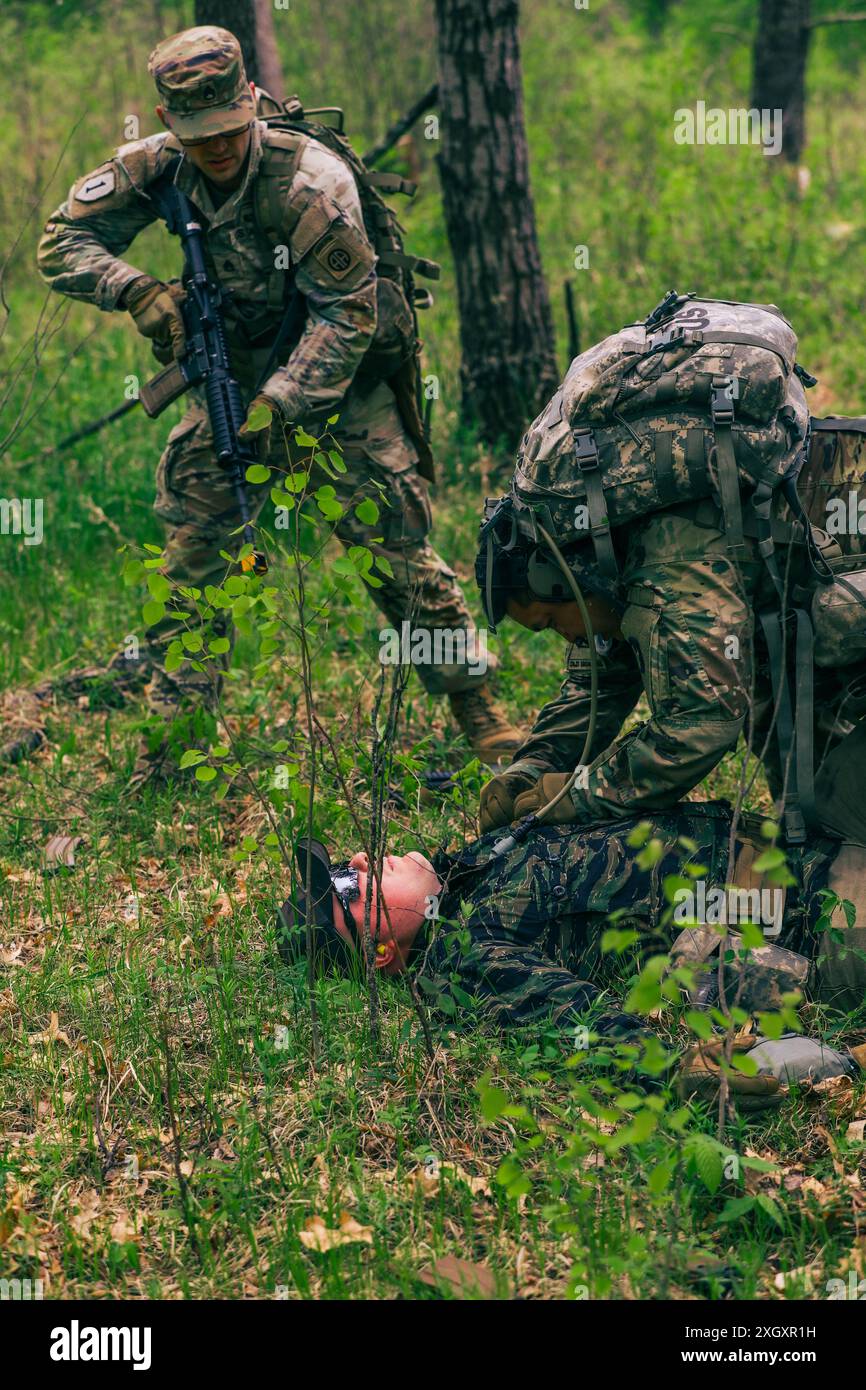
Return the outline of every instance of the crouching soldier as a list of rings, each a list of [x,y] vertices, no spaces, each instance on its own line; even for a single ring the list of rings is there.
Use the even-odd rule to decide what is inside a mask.
[[[482,790],[481,828],[496,827],[558,802],[545,816],[585,824],[668,810],[695,788],[746,735],[765,772],[791,844],[825,832],[866,845],[866,608],[866,559],[857,527],[839,530],[834,508],[862,490],[865,419],[810,420],[803,384],[815,384],[796,362],[797,338],[776,306],[705,300],[671,292],[650,315],[576,357],[562,385],[523,438],[508,496],[486,507],[476,572],[491,632],[505,616],[535,632],[550,628],[570,644],[561,694],[543,707],[513,763]],[[630,722],[643,697],[642,720]]]
[[[637,930],[643,947],[654,954],[668,950],[676,927],[663,888],[665,878],[699,863],[704,871],[704,901],[712,901],[714,888],[726,894],[755,891],[757,848],[766,846],[757,823],[746,818],[736,835],[733,864],[729,863],[731,812],[723,803],[695,803],[656,817],[636,834],[637,821],[585,828],[540,825],[505,853],[493,853],[501,837],[490,832],[456,853],[437,852],[432,861],[419,851],[384,858],[380,882],[373,885],[369,932],[376,967],[393,976],[410,969],[428,982],[428,997],[450,996],[449,1012],[470,1012],[497,1027],[552,1026],[573,1037],[576,1029],[644,1046],[649,1071],[664,1072],[666,1060],[644,1021],[629,1014],[599,979],[599,941],[611,915]],[[757,950],[740,1004],[758,1011],[779,1006],[782,994],[796,986],[841,1012],[854,1012],[866,1001],[866,925],[866,861],[866,849],[825,839],[788,853],[793,882],[765,924],[771,946]],[[308,923],[316,956],[328,967],[349,971],[360,962],[369,863],[363,851],[335,866],[323,844],[312,842],[310,902],[302,890],[284,903],[276,922],[281,953],[288,962],[306,949]],[[685,1057],[679,1083],[684,1094],[712,1095],[719,1083],[717,1042]],[[732,1092],[747,1105],[761,1105],[779,1095],[779,1075],[730,1077]],[[858,916],[850,928],[840,910],[825,921],[827,902],[838,899],[853,902]],[[685,960],[702,954],[690,944],[698,929],[685,928],[676,950]],[[642,865],[639,846],[651,835],[659,843],[652,867]],[[307,882],[307,844],[301,840],[298,852],[298,882]],[[695,920],[694,904],[683,904],[682,918]]]

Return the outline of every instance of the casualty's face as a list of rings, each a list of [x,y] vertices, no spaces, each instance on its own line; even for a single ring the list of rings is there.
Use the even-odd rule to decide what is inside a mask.
[[[428,912],[429,904],[441,893],[441,884],[430,861],[420,852],[412,851],[403,856],[384,856],[381,872],[382,900],[388,911],[388,919],[382,911],[377,934],[376,919],[378,888],[374,875],[371,901],[370,932],[377,942],[377,950],[383,958],[378,962],[392,973],[402,969],[409,949]],[[350,866],[358,871],[359,897],[350,903],[349,910],[358,939],[363,930],[368,877],[370,870],[367,854],[363,851],[354,855],[349,861]],[[355,947],[344,921],[341,906],[334,895],[334,922],[339,933]]]

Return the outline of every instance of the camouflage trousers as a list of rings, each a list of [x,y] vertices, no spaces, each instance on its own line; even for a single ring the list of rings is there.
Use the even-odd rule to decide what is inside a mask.
[[[460,641],[420,643],[415,649],[424,659],[412,661],[427,692],[438,695],[473,689],[496,664],[492,654],[478,660],[479,643],[473,622],[455,575],[427,541],[432,519],[427,486],[416,470],[416,452],[402,425],[390,390],[383,382],[365,394],[353,387],[342,406],[335,434],[348,470],[332,483],[345,512],[334,531],[342,546],[366,545],[389,562],[393,579],[381,573],[382,587],[368,590],[372,599],[399,636],[403,624],[411,621],[411,634],[423,629],[431,633],[465,634]],[[200,589],[223,582],[227,566],[219,551],[237,549],[238,537],[230,535],[242,522],[230,474],[217,463],[206,409],[196,401],[170,435],[158,467],[155,512],[166,527],[164,572],[174,583]],[[195,673],[186,662],[177,673],[167,674],[163,668],[166,647],[188,624],[188,616],[171,612],[147,633],[147,655],[154,672],[150,701],[155,710],[169,716],[183,703],[212,703],[217,687],[212,672]],[[249,513],[256,520],[268,500],[272,483],[245,486]],[[380,517],[372,527],[361,522],[353,510],[367,496],[377,503]],[[278,437],[266,462],[276,469],[286,468],[286,444]],[[227,619],[222,628],[232,638]]]

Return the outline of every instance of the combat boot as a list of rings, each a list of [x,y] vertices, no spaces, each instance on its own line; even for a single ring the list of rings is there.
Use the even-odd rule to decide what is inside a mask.
[[[516,752],[526,740],[526,733],[510,724],[504,710],[494,701],[488,684],[482,683],[468,690],[453,693],[448,696],[452,713],[459,727],[469,743],[473,753],[481,762],[494,765],[501,762],[511,762]]]

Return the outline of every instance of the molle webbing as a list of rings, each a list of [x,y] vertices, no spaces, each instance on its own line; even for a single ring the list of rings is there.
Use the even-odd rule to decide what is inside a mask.
[[[738,471],[733,442],[732,429],[734,418],[733,393],[733,378],[721,376],[711,379],[711,411],[715,441],[715,453],[717,468],[717,484],[724,517],[728,551],[741,554],[744,546],[742,509]]]
[[[618,566],[612,542],[610,525],[601,474],[599,457],[592,429],[579,428],[572,431],[575,464],[583,479],[586,490],[586,502],[589,518],[589,529],[599,567],[604,577],[613,580],[618,579]]]
[[[267,130],[264,136],[261,161],[256,175],[255,208],[261,231],[274,249],[284,245],[288,255],[288,242],[301,210],[294,208],[289,198],[289,194],[307,137],[300,133],[278,130]],[[288,266],[277,268],[276,262],[268,277],[268,307],[277,310],[285,303],[291,280]]]

